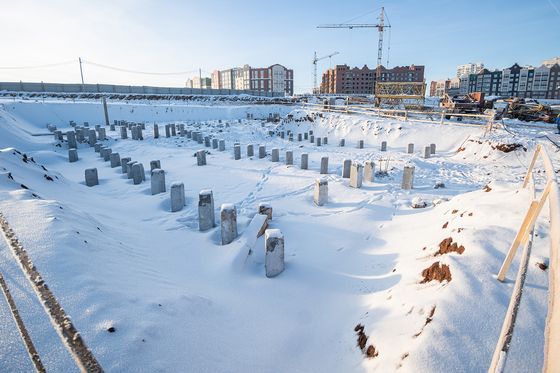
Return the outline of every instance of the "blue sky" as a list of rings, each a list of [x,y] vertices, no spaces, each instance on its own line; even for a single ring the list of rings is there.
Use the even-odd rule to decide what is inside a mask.
[[[332,58],[332,64],[348,64],[352,66],[375,66],[377,53],[377,29],[316,29],[319,23],[341,23],[356,17],[353,22],[364,23],[377,22],[375,10],[384,5],[392,26],[391,35],[390,65],[422,64],[426,66],[426,81],[454,76],[457,64],[481,61],[489,68],[503,68],[514,63],[538,65],[545,59],[560,55],[560,0],[488,0],[484,1],[402,0],[375,1],[369,0],[287,0],[279,1],[249,0],[163,1],[145,0],[87,1],[71,0],[0,0],[0,33],[2,37],[2,52],[0,56],[0,81],[41,81],[78,82],[80,78],[77,57],[102,64],[139,71],[154,72],[188,72],[180,75],[145,75],[114,71],[88,64],[84,65],[85,83],[107,83],[181,86],[200,67],[204,72],[247,64],[258,67],[279,63],[294,69],[296,93],[310,90],[313,82],[312,63],[313,51],[323,56],[337,50],[341,54]],[[3,67],[33,66],[68,61],[62,66],[28,69],[7,69]],[[319,72],[329,67],[329,59],[319,62]]]

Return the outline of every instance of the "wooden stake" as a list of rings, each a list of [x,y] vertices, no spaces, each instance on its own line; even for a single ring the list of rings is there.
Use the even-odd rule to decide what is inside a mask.
[[[532,159],[527,171],[525,178],[524,177],[523,188],[525,188],[526,187],[530,179],[530,175],[532,172],[537,159],[539,154],[541,150],[541,144],[538,144],[535,151]]]
[[[520,228],[517,233],[515,238],[501,267],[498,276],[498,280],[503,282],[505,278],[505,275],[516,253],[518,247],[521,243],[526,241],[526,237],[532,229],[539,214],[549,194],[551,186],[551,182],[548,182],[543,192],[539,201],[532,201],[530,206]]]

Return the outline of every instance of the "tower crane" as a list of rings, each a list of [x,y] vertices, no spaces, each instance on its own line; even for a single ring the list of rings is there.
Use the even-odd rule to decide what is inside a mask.
[[[328,55],[318,58],[317,56],[317,52],[314,52],[314,57],[312,63],[313,61],[314,67],[314,82],[313,91],[314,89],[314,92],[317,87],[317,62],[324,59],[333,57],[334,56],[339,54],[338,50]]]
[[[317,26],[317,28],[346,28],[350,29],[359,28],[377,28],[379,33],[378,44],[378,53],[376,73],[376,78],[378,82],[380,77],[381,73],[380,69],[382,60],[383,40],[383,34],[386,28],[391,28],[390,24],[385,24],[386,14],[383,7],[381,7],[378,24],[350,24],[346,23],[342,24],[325,24]]]

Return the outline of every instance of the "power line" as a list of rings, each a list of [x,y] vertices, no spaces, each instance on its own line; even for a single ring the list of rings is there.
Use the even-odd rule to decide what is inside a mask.
[[[184,71],[178,72],[148,72],[135,70],[131,70],[123,68],[117,67],[101,64],[95,62],[82,59],[82,62],[88,64],[103,68],[109,69],[117,71],[137,74],[152,75],[182,75],[191,74],[199,70]]]
[[[66,61],[62,62],[47,64],[40,65],[22,66],[3,66],[5,67],[0,66],[0,69],[5,70],[27,69],[34,69],[52,67],[67,65],[76,63],[76,60],[69,60],[71,61]]]

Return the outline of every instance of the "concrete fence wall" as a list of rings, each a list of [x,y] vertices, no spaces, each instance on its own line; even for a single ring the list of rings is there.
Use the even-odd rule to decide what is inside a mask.
[[[169,95],[239,95],[243,94],[255,96],[274,97],[283,97],[286,95],[282,92],[266,92],[247,90],[213,89],[185,88],[163,87],[141,86],[112,85],[108,84],[83,84],[46,83],[12,82],[0,82],[0,91],[10,92],[55,93],[104,93],[127,94],[146,94]]]

